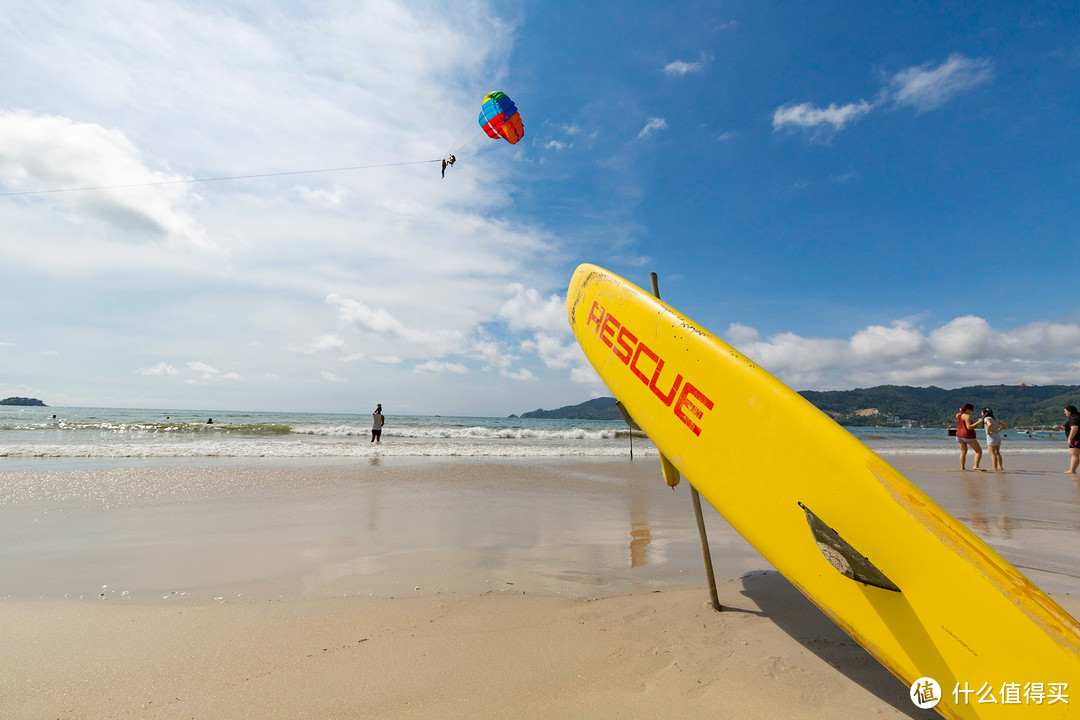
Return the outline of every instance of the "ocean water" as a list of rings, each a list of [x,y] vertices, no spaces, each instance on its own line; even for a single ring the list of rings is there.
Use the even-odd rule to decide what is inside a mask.
[[[631,439],[627,426],[620,421],[597,421],[472,417],[388,415],[381,445],[370,443],[371,415],[254,412],[0,406],[0,458],[365,458],[381,456],[428,457],[615,457],[629,454]],[[880,455],[915,453],[956,453],[956,441],[942,429],[848,428],[854,435]],[[1008,453],[1053,451],[1064,448],[1064,433],[1005,431]],[[656,456],[656,448],[638,433],[633,434],[634,456]]]

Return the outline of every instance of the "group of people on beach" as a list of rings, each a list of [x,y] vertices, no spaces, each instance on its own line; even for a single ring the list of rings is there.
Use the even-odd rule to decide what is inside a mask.
[[[955,435],[959,445],[960,470],[966,470],[966,460],[969,447],[975,452],[973,470],[986,471],[979,466],[982,458],[982,449],[975,431],[979,424],[983,426],[994,470],[1004,470],[1000,447],[1002,438],[1001,432],[1009,426],[996,418],[992,409],[988,407],[983,408],[980,419],[972,420],[975,407],[970,403],[965,403],[959,410],[955,417],[956,421]],[[1066,474],[1076,474],[1080,461],[1080,412],[1074,404],[1063,407],[1067,419],[1061,427],[1066,431],[1066,441],[1070,454],[1070,464]]]

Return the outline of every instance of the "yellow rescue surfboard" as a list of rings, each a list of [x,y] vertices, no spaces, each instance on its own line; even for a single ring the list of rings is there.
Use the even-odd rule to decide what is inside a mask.
[[[577,341],[609,389],[660,450],[725,519],[810,600],[926,702],[948,718],[1080,718],[1080,626],[1074,618],[951,515],[828,416],[724,342],[645,291],[594,265],[581,265],[574,274],[567,296],[568,318]]]

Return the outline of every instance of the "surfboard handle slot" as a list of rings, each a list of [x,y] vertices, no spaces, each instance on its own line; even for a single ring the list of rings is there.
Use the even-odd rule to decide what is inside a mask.
[[[802,503],[798,502],[799,507],[804,510],[808,523],[819,549],[832,566],[844,576],[864,584],[895,592],[901,592],[900,588],[869,560]]]

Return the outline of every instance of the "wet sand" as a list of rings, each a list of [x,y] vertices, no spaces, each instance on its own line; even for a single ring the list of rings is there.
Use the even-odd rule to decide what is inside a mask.
[[[478,461],[384,460],[380,463],[116,463],[0,470],[0,713],[10,718],[487,717],[919,717],[903,685],[816,610],[713,512],[705,512],[722,603],[735,611],[715,614],[709,606],[688,490],[664,487],[656,459]],[[1065,454],[1017,456],[1006,473],[960,473],[953,457],[904,455],[886,458],[1075,615],[1080,611],[1080,483],[1060,473]]]

